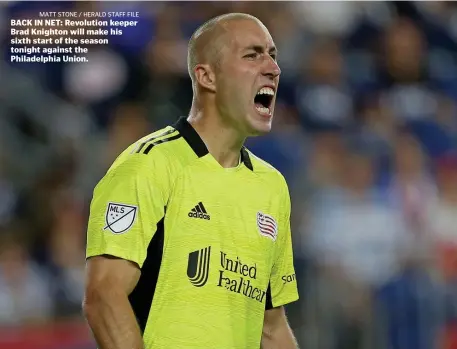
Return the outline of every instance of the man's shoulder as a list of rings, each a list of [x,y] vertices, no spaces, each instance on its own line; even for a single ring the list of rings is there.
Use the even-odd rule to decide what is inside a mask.
[[[180,133],[173,126],[168,126],[160,129],[141,138],[127,147],[117,158],[110,167],[109,171],[113,170],[120,167],[127,167],[136,172],[141,171],[154,171],[167,170],[167,172],[178,169],[190,157],[184,141]]]
[[[272,165],[259,157],[246,148],[252,163],[255,173],[264,177],[268,177],[279,185],[287,185],[284,177],[282,173]]]
[[[132,144],[126,149],[127,152],[132,153],[147,155],[147,157],[170,157],[170,152],[174,152],[174,155],[182,149],[182,144],[180,141],[182,137],[178,130],[171,126],[167,126],[167,127],[160,129],[143,137]]]

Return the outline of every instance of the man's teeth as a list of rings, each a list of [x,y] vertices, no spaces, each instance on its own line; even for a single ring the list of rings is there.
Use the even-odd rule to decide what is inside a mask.
[[[270,87],[264,87],[256,94],[264,94],[274,96],[274,90]]]
[[[270,112],[269,108],[264,107],[256,106],[257,111],[258,111],[263,114],[270,114]]]

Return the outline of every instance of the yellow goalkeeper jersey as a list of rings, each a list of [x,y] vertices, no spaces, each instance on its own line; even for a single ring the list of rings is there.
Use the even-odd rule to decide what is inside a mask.
[[[265,309],[281,306],[298,299],[298,295],[294,269],[290,227],[290,198],[286,182],[282,175],[270,165],[256,157],[245,148],[241,150],[241,164],[234,168],[224,169],[208,151],[203,141],[185,118],[181,118],[177,123],[143,138],[126,149],[116,160],[95,188],[91,204],[87,236],[87,257],[105,254],[132,261],[141,268],[140,280],[129,298],[142,332],[146,349],[259,349]]]

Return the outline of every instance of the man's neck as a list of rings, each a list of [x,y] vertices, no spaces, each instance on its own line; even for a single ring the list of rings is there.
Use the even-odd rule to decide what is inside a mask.
[[[208,149],[209,153],[216,159],[222,167],[226,168],[235,167],[239,164],[240,158],[240,151],[246,138],[241,138],[238,131],[223,123],[220,118],[207,116],[200,112],[191,112],[187,120],[192,126],[202,139]]]

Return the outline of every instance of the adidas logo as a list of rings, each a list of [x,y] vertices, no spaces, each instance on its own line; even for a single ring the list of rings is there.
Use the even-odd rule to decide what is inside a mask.
[[[210,220],[210,216],[207,212],[202,202],[200,202],[193,208],[192,208],[188,215],[191,218],[198,218],[203,219]]]

